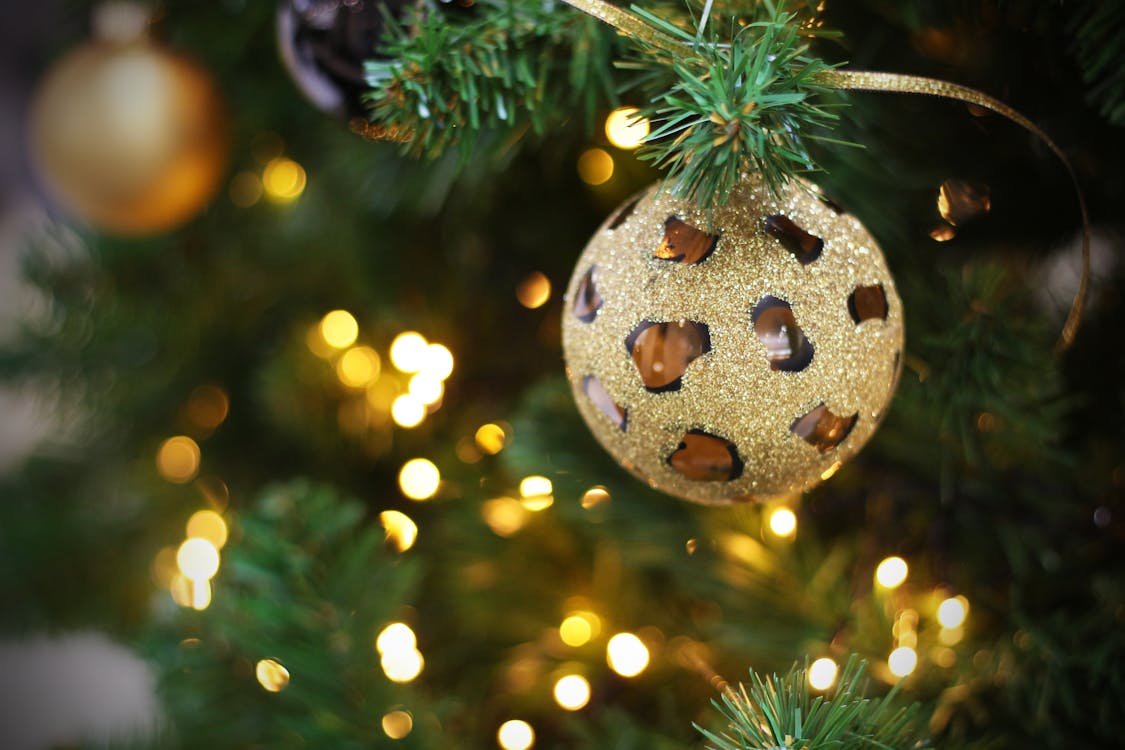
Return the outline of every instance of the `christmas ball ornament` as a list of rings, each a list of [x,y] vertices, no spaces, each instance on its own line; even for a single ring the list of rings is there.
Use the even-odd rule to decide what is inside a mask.
[[[68,210],[103,231],[125,235],[142,235],[166,231],[193,217],[212,198],[225,171],[227,150],[226,129],[221,101],[210,76],[193,63],[137,36],[124,39],[119,36],[90,42],[67,54],[46,74],[32,105],[29,131],[32,162],[48,191]]]
[[[703,211],[654,187],[622,205],[597,231],[578,261],[565,297],[563,339],[568,376],[580,413],[603,446],[624,466],[659,490],[700,503],[717,504],[807,490],[828,477],[870,439],[886,410],[900,373],[903,338],[902,305],[879,247],[859,221],[818,198],[811,187],[793,182],[776,197],[757,174],[750,174],[735,188],[727,204]]]

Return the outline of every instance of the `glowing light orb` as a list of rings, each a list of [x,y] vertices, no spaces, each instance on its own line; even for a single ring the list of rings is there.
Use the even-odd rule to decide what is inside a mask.
[[[967,617],[968,609],[968,600],[963,596],[957,596],[948,598],[941,602],[937,610],[937,618],[940,624],[945,628],[956,628],[962,625]]]
[[[401,710],[395,710],[389,712],[383,716],[381,724],[384,732],[390,739],[399,740],[409,735],[413,727],[413,720],[411,715],[407,711]]]
[[[408,393],[398,396],[393,402],[391,408],[391,415],[394,422],[399,426],[405,428],[413,428],[420,424],[426,416],[426,405],[414,395]]]
[[[380,520],[385,530],[386,540],[392,543],[399,552],[405,552],[413,546],[417,538],[418,528],[414,521],[404,514],[395,510],[388,510],[380,513]]]
[[[189,519],[186,525],[186,537],[191,538],[199,538],[207,540],[217,549],[222,549],[228,538],[228,527],[221,515],[211,510],[200,510],[193,514]]]
[[[614,635],[607,645],[607,663],[613,671],[624,677],[633,677],[638,675],[646,669],[649,663],[649,650],[635,634],[625,632]]]
[[[788,508],[783,507],[773,511],[769,518],[769,526],[771,531],[778,537],[787,538],[791,537],[796,533],[797,523],[797,518],[793,511]]]
[[[404,495],[411,499],[421,501],[432,497],[437,491],[440,485],[440,471],[434,463],[424,458],[416,458],[408,461],[401,468],[398,479],[400,488]]]
[[[293,160],[283,157],[277,157],[268,162],[263,170],[262,183],[266,196],[274,202],[283,203],[291,202],[300,196],[305,188],[307,179],[306,173],[302,166]]]
[[[422,369],[425,361],[428,342],[420,333],[408,331],[399,334],[393,341],[390,350],[391,363],[399,370],[405,373],[415,373]]]
[[[505,750],[528,750],[533,746],[535,738],[533,728],[525,721],[513,719],[503,723],[498,730],[497,739],[499,747]]]
[[[380,654],[393,653],[402,653],[416,650],[417,645],[416,636],[409,626],[401,622],[395,622],[386,626],[379,634],[376,639],[376,649]]]
[[[204,538],[189,538],[182,543],[177,552],[177,564],[182,575],[193,582],[208,581],[217,573],[220,563],[219,553],[214,544]]]
[[[875,576],[876,580],[880,586],[889,589],[893,589],[899,586],[906,580],[908,573],[908,567],[906,562],[901,557],[893,556],[887,558],[880,562],[876,569]]]
[[[343,349],[352,345],[357,339],[359,330],[357,321],[351,313],[345,310],[338,309],[329,312],[322,319],[319,326],[320,335],[327,344],[336,349]]]
[[[839,668],[833,659],[827,657],[823,657],[814,661],[810,666],[807,675],[808,682],[814,689],[823,691],[829,689],[835,682]]]
[[[575,711],[585,707],[589,701],[591,693],[589,683],[583,676],[572,674],[563,677],[557,681],[554,687],[554,697],[559,706],[566,710]]]
[[[917,666],[918,659],[916,651],[912,648],[904,646],[895,649],[891,652],[888,658],[888,666],[892,674],[898,677],[904,677],[914,672]]]
[[[199,446],[192,438],[180,435],[169,438],[162,443],[157,453],[156,462],[158,470],[162,477],[168,481],[179,484],[187,483],[193,479],[199,470],[201,459],[201,452]]]
[[[610,113],[605,122],[605,132],[608,139],[614,146],[626,150],[630,150],[638,148],[650,131],[650,124],[648,118],[636,118],[639,110],[633,107],[621,107]]]
[[[612,177],[614,170],[614,161],[608,152],[599,148],[592,148],[582,153],[578,160],[577,168],[580,179],[588,185],[597,186],[605,183]]]
[[[262,659],[257,662],[255,672],[259,684],[266,690],[270,692],[280,692],[290,683],[290,674],[286,668],[274,659]]]

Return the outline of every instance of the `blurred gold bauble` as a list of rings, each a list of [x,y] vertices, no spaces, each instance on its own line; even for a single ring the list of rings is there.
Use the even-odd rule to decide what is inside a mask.
[[[144,41],[94,41],[70,52],[46,74],[32,106],[30,128],[32,161],[50,193],[70,212],[103,231],[125,235],[146,235],[171,229],[195,216],[213,196],[226,168],[227,138],[224,108],[210,76],[196,64]]]
[[[900,372],[903,339],[902,306],[880,249],[860,222],[819,199],[808,186],[793,184],[776,198],[758,175],[749,175],[723,205],[704,212],[653,187],[617,210],[594,235],[580,258],[569,284],[564,310],[563,339],[567,371],[580,412],[602,445],[624,466],[658,489],[695,502],[717,504],[803,491],[827,478],[871,438],[891,399]]]

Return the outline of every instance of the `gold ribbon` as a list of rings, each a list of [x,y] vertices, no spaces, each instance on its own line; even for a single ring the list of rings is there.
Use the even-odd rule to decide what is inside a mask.
[[[830,69],[816,74],[810,78],[815,83],[840,90],[922,94],[960,101],[984,107],[1022,126],[1041,140],[1063,162],[1077,196],[1083,226],[1082,241],[1082,272],[1079,285],[1055,347],[1056,353],[1061,353],[1072,345],[1082,318],[1089,280],[1090,266],[1090,224],[1086,203],[1073,167],[1065,154],[1043,130],[1017,111],[997,99],[971,88],[931,78],[891,73]],[[681,54],[684,46],[631,13],[601,0],[564,0],[567,4],[612,26],[624,35],[638,39],[672,54]]]

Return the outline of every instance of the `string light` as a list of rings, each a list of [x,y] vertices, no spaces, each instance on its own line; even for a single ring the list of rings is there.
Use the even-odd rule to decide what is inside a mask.
[[[381,654],[411,651],[416,649],[417,645],[416,636],[409,626],[401,622],[393,622],[385,627],[376,638],[376,650]]]
[[[968,600],[963,596],[959,596],[947,598],[940,603],[937,610],[937,618],[940,624],[945,628],[956,628],[961,626],[964,622],[967,616],[968,610]]]
[[[406,462],[400,470],[398,480],[400,488],[405,496],[411,499],[420,501],[425,500],[433,496],[440,486],[440,471],[434,463],[424,458],[416,458]]]
[[[838,666],[835,661],[827,657],[823,657],[814,661],[810,666],[807,674],[807,678],[810,686],[817,690],[824,691],[829,689],[835,682],[838,672]]]
[[[533,475],[522,478],[519,489],[522,503],[529,510],[540,511],[545,509],[553,504],[553,486],[551,480],[545,477],[537,475]]]
[[[893,589],[899,586],[906,580],[908,573],[908,567],[906,562],[901,557],[893,556],[887,558],[880,562],[876,569],[875,576],[877,583],[881,586],[888,589]]]
[[[357,346],[347,350],[339,360],[336,366],[337,375],[342,384],[349,387],[359,389],[364,388],[377,379],[380,373],[381,363],[378,353],[369,346]]]
[[[566,710],[575,711],[585,707],[589,701],[591,692],[589,683],[583,676],[572,674],[559,678],[554,687],[554,697],[559,706]]]
[[[649,650],[635,634],[624,632],[613,636],[607,644],[607,662],[611,669],[618,674],[625,677],[633,677],[639,675],[647,668],[649,661]]]
[[[427,406],[439,403],[444,393],[444,385],[442,381],[425,372],[421,372],[411,376],[408,387],[408,393]]]
[[[513,719],[505,722],[500,726],[497,735],[498,746],[504,750],[528,750],[533,746],[535,738],[533,728],[525,721]]]
[[[445,380],[451,375],[454,368],[454,357],[448,348],[441,344],[434,343],[427,346],[424,352],[421,371],[428,375],[441,381]]]
[[[600,148],[592,148],[582,153],[578,159],[577,168],[580,179],[587,184],[594,186],[604,184],[612,177],[614,170],[614,162],[609,153]]]
[[[542,273],[538,271],[534,271],[524,278],[517,287],[516,293],[517,299],[522,306],[529,309],[539,308],[549,300],[551,295],[551,284],[548,278]]]
[[[576,612],[567,616],[560,625],[559,632],[561,640],[567,645],[573,647],[579,647],[589,642],[600,630],[600,619],[595,614],[588,612]]]
[[[186,537],[191,538],[199,538],[207,540],[218,550],[224,547],[228,538],[228,530],[227,525],[221,515],[211,510],[200,510],[193,514],[189,519],[186,525]]]
[[[405,683],[413,681],[422,672],[424,665],[424,659],[420,651],[416,650],[406,651],[390,651],[381,655],[380,664],[387,678],[394,682]]]
[[[605,122],[605,132],[608,139],[614,146],[626,150],[630,150],[638,148],[650,131],[650,124],[647,118],[638,118],[639,109],[632,107],[621,107],[610,113]]]
[[[913,648],[906,646],[900,646],[892,651],[888,658],[888,666],[892,674],[898,677],[904,677],[915,671],[917,664],[917,653]]]
[[[399,426],[405,428],[413,428],[420,424],[426,416],[426,405],[414,395],[408,393],[398,396],[393,402],[391,408],[392,419]]]
[[[265,193],[270,200],[279,203],[288,203],[299,197],[305,188],[307,177],[305,171],[301,165],[290,159],[283,157],[277,157],[268,162],[263,171],[262,182]]]
[[[500,452],[504,447],[506,440],[506,435],[504,430],[498,425],[491,423],[480,426],[475,434],[474,440],[478,448],[487,455],[494,455]]]
[[[783,538],[789,538],[795,536],[797,525],[797,517],[791,509],[785,507],[781,507],[774,510],[769,517],[769,526],[771,531],[777,536]]]
[[[380,513],[380,520],[385,530],[386,540],[392,543],[399,552],[404,552],[410,549],[415,543],[418,532],[418,527],[407,515],[395,510],[388,510]]]
[[[207,581],[217,573],[220,563],[219,552],[211,542],[202,538],[189,538],[182,543],[177,552],[177,564],[182,575],[193,582]]]
[[[428,343],[425,338],[417,332],[409,331],[400,334],[393,340],[390,350],[391,363],[400,371],[406,373],[414,373],[419,371],[424,367]]]
[[[319,326],[320,335],[327,344],[336,349],[344,349],[352,345],[358,337],[359,329],[356,319],[349,311],[338,309],[329,312],[322,319]]]
[[[583,495],[580,502],[582,508],[588,510],[610,500],[611,498],[610,494],[605,486],[597,485],[587,490]]]
[[[210,604],[212,600],[212,589],[209,580],[190,580],[189,585],[191,593],[190,600],[190,606],[194,609],[200,611],[205,610]]]
[[[201,452],[199,446],[192,438],[180,435],[169,438],[162,443],[157,453],[156,462],[158,470],[162,477],[168,481],[179,484],[187,483],[193,479],[199,470],[201,459]]]
[[[381,722],[382,728],[387,737],[394,740],[402,739],[409,735],[413,727],[413,720],[411,715],[407,711],[401,710],[393,710],[384,715]]]
[[[262,659],[257,662],[255,672],[259,684],[266,690],[270,692],[280,692],[289,684],[290,674],[286,668],[274,659]]]

